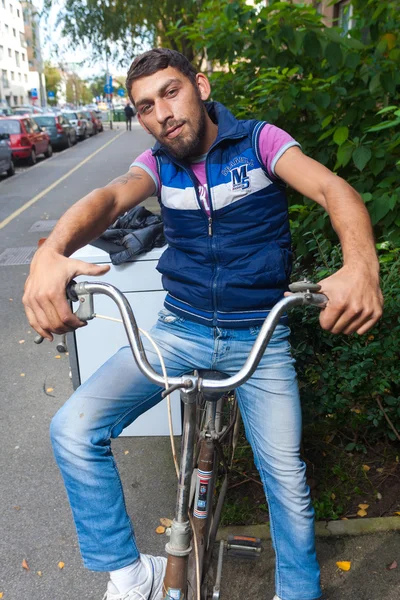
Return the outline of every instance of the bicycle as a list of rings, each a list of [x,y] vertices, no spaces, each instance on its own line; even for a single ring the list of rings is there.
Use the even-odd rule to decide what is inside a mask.
[[[72,302],[79,302],[79,307],[75,314],[81,321],[88,321],[97,316],[94,310],[94,294],[104,294],[110,297],[118,306],[133,355],[142,373],[160,387],[167,387],[162,393],[163,399],[179,388],[184,410],[180,466],[178,470],[178,488],[175,515],[169,532],[170,538],[166,546],[168,559],[164,583],[164,598],[170,600],[219,600],[220,594],[224,549],[241,556],[257,557],[261,551],[261,541],[256,538],[240,536],[229,536],[227,542],[221,541],[219,547],[216,576],[214,581],[211,567],[215,542],[225,497],[228,487],[228,478],[239,431],[239,408],[233,391],[247,380],[254,372],[282,315],[287,309],[299,305],[312,305],[323,308],[328,298],[319,292],[320,286],[305,280],[289,285],[291,295],[278,302],[265,320],[246,361],[240,370],[232,377],[217,371],[195,371],[191,374],[178,377],[163,376],[154,371],[147,359],[135,318],[130,305],[125,296],[112,285],[100,282],[71,282],[67,288],[67,297]],[[34,341],[39,344],[44,339],[39,336]],[[216,498],[215,491],[218,487],[219,493]]]

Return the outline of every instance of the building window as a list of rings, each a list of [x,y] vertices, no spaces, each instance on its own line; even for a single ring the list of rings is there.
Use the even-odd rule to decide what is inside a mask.
[[[2,72],[2,86],[5,88],[9,87],[7,76],[7,71],[3,69]]]
[[[8,24],[6,24],[4,25],[5,29],[5,31],[8,35],[9,31],[9,27]]]
[[[11,76],[11,80],[14,81],[15,79],[15,73],[12,71],[10,72]]]
[[[5,7],[5,0],[1,0],[2,6],[4,9]]]
[[[10,2],[9,6],[11,14],[13,14],[13,6]]]
[[[15,51],[15,58],[17,67],[20,67],[20,61],[19,52],[17,51]]]
[[[25,54],[24,53],[20,54],[22,55],[22,61],[25,61]]]
[[[3,58],[4,49],[3,46],[0,46],[0,60],[4,59]]]
[[[353,7],[349,0],[343,0],[335,5],[334,10],[334,17],[337,21],[337,25],[342,28],[343,34],[347,34],[352,27]]]
[[[16,96],[13,97],[14,101],[14,102],[15,107],[18,103],[18,97]]]
[[[16,30],[17,29],[13,28],[13,34],[15,38],[16,36]]]
[[[18,73],[18,78],[20,82],[22,81],[22,77],[21,73]]]
[[[24,79],[27,84],[28,79],[27,74],[24,74]]]
[[[18,19],[20,16],[20,11],[21,10],[17,9],[17,15]]]
[[[8,56],[11,57],[12,57],[12,49],[9,48],[8,51]]]

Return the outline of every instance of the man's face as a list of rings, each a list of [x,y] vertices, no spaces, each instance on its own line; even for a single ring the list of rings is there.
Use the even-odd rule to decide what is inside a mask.
[[[138,113],[138,117],[143,127],[159,141],[173,155],[179,159],[189,158],[205,152],[202,147],[204,143],[206,127],[206,112],[203,102],[209,96],[204,85],[204,76],[198,75],[199,83],[194,85],[188,78],[175,68],[169,67],[152,75],[143,77],[137,80],[132,84],[131,91]]]

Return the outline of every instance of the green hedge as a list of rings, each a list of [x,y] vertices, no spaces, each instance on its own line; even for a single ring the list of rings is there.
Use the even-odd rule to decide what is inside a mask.
[[[318,324],[318,313],[313,307],[296,309],[290,315],[293,352],[296,360],[305,421],[305,425],[319,418],[328,420],[332,428],[345,433],[352,440],[347,447],[347,451],[365,449],[364,440],[373,441],[386,437],[392,440],[398,439],[387,419],[391,421],[394,428],[400,433],[400,314],[399,309],[400,287],[400,248],[394,248],[388,243],[378,244],[381,267],[382,288],[385,300],[384,315],[377,325],[365,335],[333,335],[322,330]],[[338,269],[341,264],[341,253],[339,247],[331,244],[321,236],[310,239],[311,251],[314,255],[313,268],[306,270],[298,264],[295,270],[294,278],[310,277],[317,281]]]

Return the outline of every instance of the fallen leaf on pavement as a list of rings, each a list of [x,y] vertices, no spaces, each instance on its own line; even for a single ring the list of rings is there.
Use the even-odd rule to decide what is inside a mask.
[[[65,565],[66,564],[60,561],[58,564],[58,567],[61,569],[63,569]]]
[[[55,358],[55,359],[59,359],[62,357],[60,355],[56,355]]]
[[[387,566],[387,570],[389,570],[396,569],[398,565],[397,564],[396,560],[394,560],[391,564]]]
[[[156,529],[156,533],[159,534],[164,534],[166,529],[164,526],[158,526]]]
[[[21,373],[20,375],[21,377],[25,377],[25,373]]]
[[[41,571],[37,571],[37,575],[41,577],[42,576],[42,572]]]
[[[340,561],[335,563],[340,570],[345,571],[349,571],[351,568],[351,562],[349,561]]]
[[[0,599],[3,598],[3,592],[0,592]]]
[[[21,507],[19,506],[13,506],[14,509],[18,511],[18,509],[19,511]]]
[[[54,391],[54,388],[50,387],[46,389],[47,392],[51,392]]]
[[[368,472],[370,469],[371,468],[367,465],[363,465],[362,468],[364,472]]]
[[[21,340],[20,339],[19,344],[23,344],[25,341],[26,340]]]
[[[360,509],[365,510],[369,508],[369,505],[367,504],[359,504],[358,506]]]
[[[365,517],[368,514],[366,510],[362,509],[360,509],[357,513],[357,515],[361,517]]]
[[[172,525],[172,520],[168,518],[160,518],[160,524],[166,527],[171,527]]]
[[[23,560],[22,563],[22,568],[27,569],[25,570],[30,570],[27,562],[24,558]]]
[[[125,455],[129,454],[129,450],[125,450],[124,453]]]

